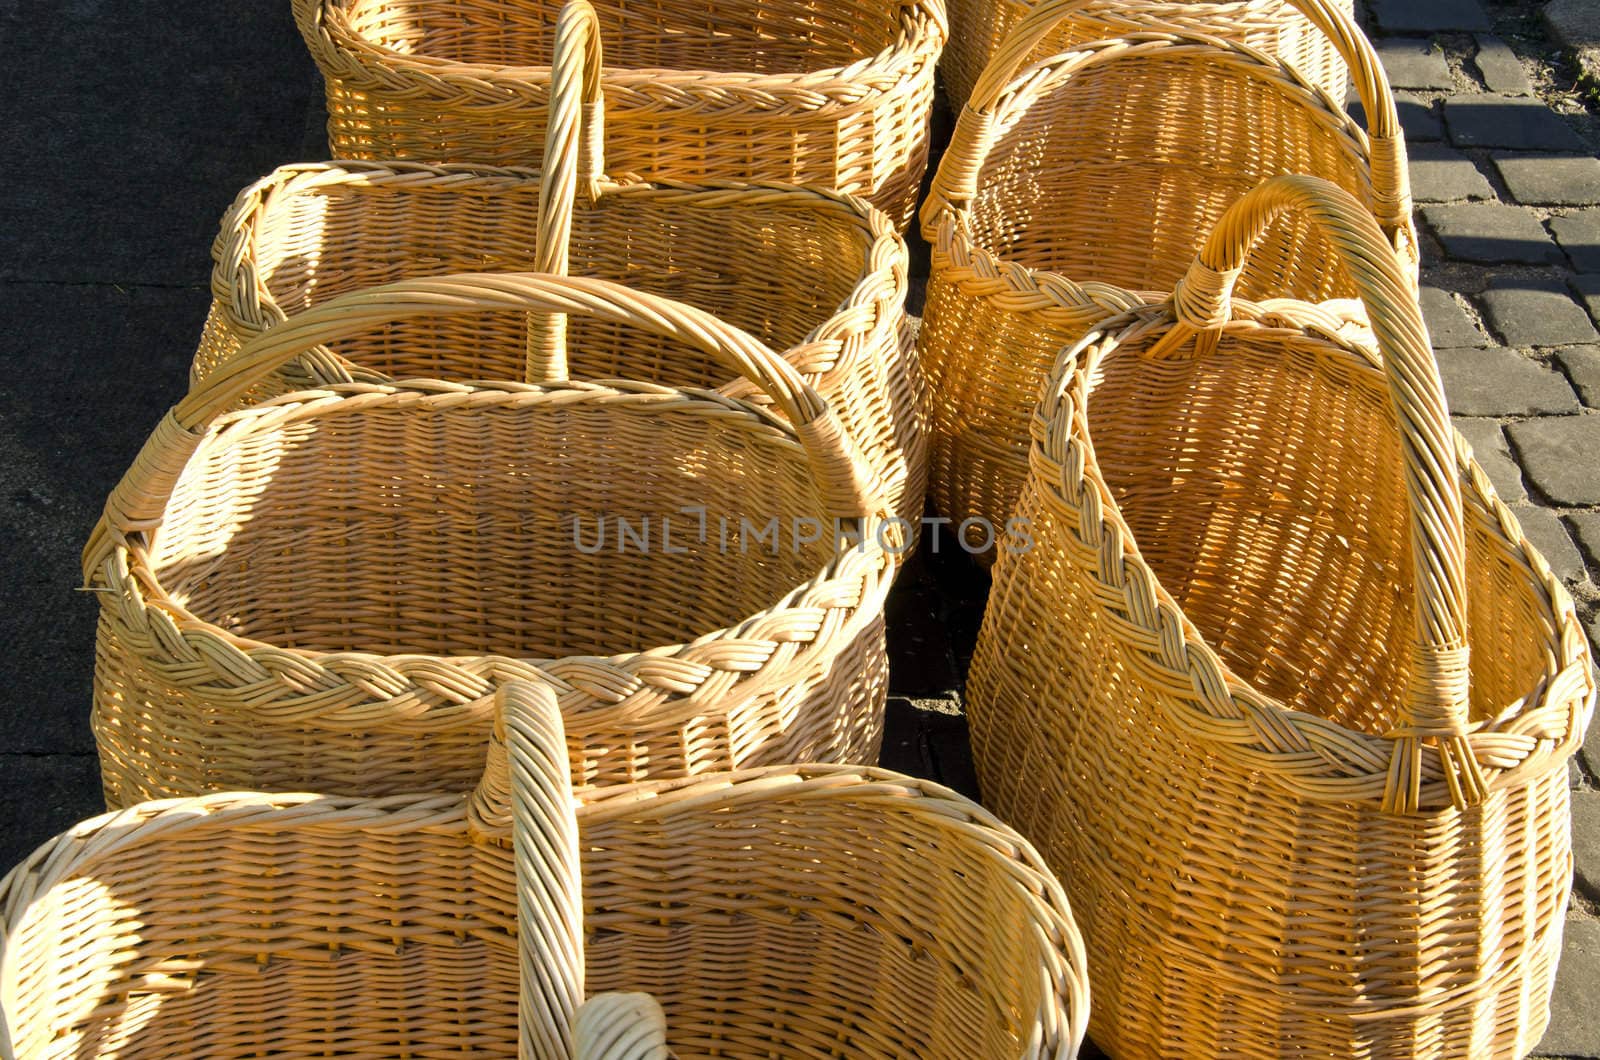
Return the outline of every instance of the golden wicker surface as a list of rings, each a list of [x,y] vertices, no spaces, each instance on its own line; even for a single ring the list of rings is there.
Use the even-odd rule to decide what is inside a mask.
[[[1328,183],[1288,176],[1269,182],[1225,215],[1174,299],[1092,333],[1062,358],[1035,414],[1031,469],[1020,511],[1034,523],[1035,549],[1000,559],[968,686],[975,756],[986,802],[1033,840],[1065,881],[1090,945],[1094,1039],[1116,1056],[1280,1055],[1285,1041],[1308,1054],[1377,1057],[1522,1056],[1543,1033],[1571,875],[1566,761],[1581,743],[1595,695],[1589,650],[1569,599],[1451,428],[1411,282],[1365,209]],[[1361,292],[1374,329],[1352,342],[1350,321],[1304,303],[1229,304],[1230,278],[1271,218],[1291,207],[1328,229]]]
[[[1355,194],[1375,212],[1410,267],[1416,255],[1404,145],[1388,84],[1369,43],[1349,20],[1321,0],[1296,0],[1352,68],[1369,122],[1364,133],[1336,102],[1305,82],[1297,72],[1248,49],[1178,31],[1126,35],[1023,69],[1036,44],[1083,7],[1083,0],[1048,0],[1031,11],[997,54],[961,116],[923,212],[924,233],[934,246],[920,356],[928,377],[932,435],[931,492],[937,508],[952,520],[981,519],[998,527],[1009,517],[1026,473],[1029,409],[1051,364],[1098,316],[1136,303],[1134,292],[1172,290],[1202,238],[1229,204],[1264,179],[1283,172],[1324,176]],[[1297,217],[1276,224],[1239,279],[1242,294],[1320,299],[1351,294],[1322,235]]]
[[[761,343],[699,311],[598,280],[498,274],[410,280],[325,301],[255,339],[166,417],[116,491],[85,554],[85,570],[101,601],[94,722],[110,804],[225,789],[302,790],[367,795],[464,787],[476,773],[493,688],[511,678],[543,678],[558,687],[581,783],[602,783],[788,761],[874,762],[881,736],[885,673],[882,607],[894,566],[870,517],[884,510],[874,477],[817,393]],[[753,380],[789,422],[729,397],[649,383],[360,383],[304,392],[219,416],[267,374],[310,348],[405,317],[482,312],[565,313],[670,336]],[[834,525],[866,536],[862,547],[835,546]]]
[[[600,27],[614,65],[606,71],[607,153],[613,172],[679,180],[782,181],[847,191],[870,199],[902,226],[909,222],[926,164],[935,64],[948,32],[940,0],[858,0],[846,2],[728,0],[709,10],[703,3],[599,4]],[[294,0],[296,22],[326,80],[330,146],[336,158],[530,164],[538,161],[549,99],[552,31],[559,3],[524,0]]]
[[[1288,0],[1230,0],[1202,4],[1141,0],[1136,4],[1119,0],[1091,0],[1028,56],[1034,62],[1098,39],[1115,38],[1129,33],[1174,28],[1243,44],[1299,69],[1313,85],[1323,88],[1336,100],[1342,100],[1349,85],[1349,67],[1332,42]],[[948,5],[950,37],[939,62],[951,103],[957,107],[967,100],[987,64],[1011,30],[1035,4],[1026,0],[952,0]],[[1353,18],[1353,0],[1335,0],[1343,15]]]
[[[556,1056],[583,989],[648,991],[665,1008],[670,1046],[678,1057],[795,1055],[936,1060],[1072,1056],[1082,1037],[1088,1002],[1083,950],[1061,889],[1026,842],[977,805],[934,784],[864,767],[788,765],[667,783],[617,786],[564,800],[567,763],[559,719],[521,685],[475,793],[369,799],[232,793],[141,805],[84,823],[40,850],[0,884],[0,1004],[19,1060],[58,1060],[84,1056],[234,1058],[280,1049],[299,1055],[517,1055],[520,913],[525,1057]],[[607,1012],[582,1011],[577,1037],[583,1037],[638,1001],[610,998]]]
[[[543,146],[548,184],[527,170],[397,163],[339,163],[285,167],[242,192],[225,218],[213,249],[213,305],[192,374],[196,383],[237,352],[242,343],[289,316],[333,296],[404,278],[467,271],[554,271],[608,279],[704,309],[777,349],[822,393],[879,475],[893,511],[910,520],[920,518],[927,475],[923,385],[904,311],[908,268],[905,244],[884,215],[847,196],[775,186],[618,183],[602,178],[599,39],[590,5],[569,3],[555,36],[554,131]],[[574,320],[543,361],[529,355],[538,322],[517,311],[460,316],[426,316],[386,324],[312,352],[279,371],[253,398],[358,378],[522,379],[621,378],[712,388],[759,401],[765,398],[693,345],[591,319]]]

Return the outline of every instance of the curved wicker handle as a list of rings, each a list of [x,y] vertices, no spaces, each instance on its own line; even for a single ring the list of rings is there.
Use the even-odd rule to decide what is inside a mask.
[[[1463,513],[1453,433],[1436,364],[1414,290],[1370,214],[1349,193],[1318,177],[1282,176],[1264,182],[1229,208],[1174,291],[1173,308],[1179,321],[1148,353],[1163,357],[1194,336],[1213,346],[1220,328],[1230,320],[1232,287],[1251,248],[1278,214],[1291,210],[1304,214],[1323,230],[1354,282],[1368,314],[1380,350],[1399,429],[1404,463],[1416,597],[1416,634],[1402,723],[1391,735],[1397,741],[1385,789],[1384,808],[1393,812],[1410,812],[1419,804],[1422,742],[1437,745],[1452,800],[1458,807],[1477,803],[1485,794],[1485,782],[1467,741],[1470,681],[1467,636]]]
[[[600,29],[597,15],[588,0],[567,0],[558,17],[551,71],[551,92],[540,184],[535,256],[535,271],[562,276],[568,275],[570,235],[579,180],[589,203],[598,200],[604,148],[604,110]],[[527,349],[526,382],[539,382],[569,379],[565,314],[530,315]]]
[[[993,145],[996,110],[1009,85],[1049,34],[1065,19],[1088,8],[1113,6],[1106,0],[1042,0],[1017,23],[988,61],[960,115],[920,216],[926,238],[933,239],[933,229],[941,212],[963,208],[975,195],[981,169]],[[1409,239],[1412,206],[1403,137],[1393,96],[1385,73],[1370,42],[1354,23],[1327,0],[1285,0],[1334,43],[1351,73],[1366,115],[1374,194],[1371,210],[1397,242]]]
[[[574,1033],[577,1060],[664,1060],[671,1055],[667,1047],[665,1017],[658,1003],[647,993],[618,993],[599,994],[584,1004],[578,1011]]]
[[[110,497],[83,554],[85,576],[89,578],[122,536],[160,525],[170,496],[208,421],[230,408],[263,378],[307,349],[405,318],[501,311],[576,313],[635,327],[684,342],[714,357],[761,388],[789,420],[806,451],[825,511],[840,518],[873,517],[884,511],[883,490],[856,443],[847,435],[833,410],[790,364],[747,333],[694,307],[599,279],[551,277],[532,273],[483,274],[415,278],[338,296],[258,335],[164,416]]]
[[[494,728],[483,776],[469,802],[468,821],[474,840],[511,846],[516,877],[519,972],[519,1056],[528,1060],[569,1060],[573,1055],[574,1023],[584,997],[584,946],[581,861],[569,758],[562,719],[554,692],[545,684],[513,680],[496,691]]]

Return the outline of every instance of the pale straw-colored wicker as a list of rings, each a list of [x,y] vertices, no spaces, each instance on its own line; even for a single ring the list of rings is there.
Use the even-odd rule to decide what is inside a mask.
[[[945,788],[875,768],[795,765],[596,790],[571,799],[560,716],[536,688],[507,688],[504,719],[475,792],[382,798],[234,793],[150,803],[86,822],[44,846],[0,883],[0,1027],[8,1026],[16,1059],[226,1060],[267,1055],[394,1057],[517,1056],[520,957],[523,1060],[578,1056],[661,1060],[660,1011],[640,996],[598,995],[570,1019],[584,989],[646,991],[665,1009],[667,1043],[678,1058],[798,1056],[938,1060],[1070,1058],[1082,1038],[1089,1002],[1083,949],[1062,889],[1026,842],[981,807]]]
[[[885,695],[883,604],[895,563],[887,554],[877,484],[820,396],[758,341],[698,310],[600,280],[485,273],[410,280],[330,299],[261,335],[168,413],[116,490],[85,553],[85,574],[101,603],[93,720],[109,805],[231,788],[369,795],[459,788],[476,773],[494,686],[513,678],[544,678],[559,688],[580,782],[605,783],[776,762],[876,761]],[[313,346],[412,315],[508,311],[578,315],[672,336],[755,381],[788,419],[713,393],[634,382],[345,384],[226,412],[267,373]],[[866,538],[853,548],[835,539],[834,526]]]
[[[1310,83],[1324,89],[1336,100],[1343,100],[1349,84],[1349,66],[1334,44],[1297,10],[1290,0],[1225,0],[1216,3],[1168,2],[1161,0],[1098,0],[1078,12],[1036,47],[1030,58],[1037,61],[1094,40],[1119,37],[1129,32],[1177,30],[1208,35],[1245,45],[1297,68]],[[958,108],[970,95],[983,70],[1011,30],[1033,6],[1032,0],[953,0],[948,5],[950,39],[941,57],[940,68],[951,104]],[[1353,0],[1335,0],[1341,13],[1353,18]]]
[[[921,517],[927,478],[923,388],[904,314],[908,269],[905,243],[882,213],[839,194],[770,186],[619,183],[605,180],[600,153],[579,151],[585,129],[578,112],[597,100],[600,57],[590,7],[578,3],[565,9],[556,35],[556,134],[545,142],[554,195],[529,170],[359,162],[285,167],[242,192],[227,216],[214,247],[213,305],[191,378],[197,383],[250,339],[289,316],[339,294],[404,278],[467,271],[549,271],[568,246],[572,274],[609,279],[702,308],[780,351],[822,393],[884,481],[891,509],[910,521]],[[746,380],[729,378],[723,364],[691,346],[590,319],[571,322],[570,364],[528,363],[528,321],[523,313],[415,318],[361,333],[290,364],[252,398],[357,378],[545,379],[554,378],[625,378],[710,388],[754,399]],[[541,202],[558,234],[539,254]]]
[[[1088,942],[1096,1000],[1090,1034],[1114,1056],[1516,1057],[1531,1049],[1543,1033],[1572,874],[1567,769],[1594,706],[1590,653],[1571,601],[1452,429],[1413,286],[1365,208],[1326,181],[1280,176],[1226,213],[1172,300],[1108,323],[1065,352],[1037,407],[1031,472],[1019,511],[1033,522],[1034,549],[1000,558],[968,685],[975,757],[985,802],[1035,842],[1064,880]],[[1285,209],[1325,227],[1359,288],[1373,327],[1352,342],[1353,320],[1298,301],[1229,304],[1232,281],[1255,239]]]
[[[599,6],[602,29],[614,64],[604,75],[607,116],[606,150],[613,172],[676,180],[782,181],[841,190],[869,199],[903,227],[910,221],[926,164],[936,61],[947,34],[942,0],[816,0],[779,4],[763,0],[717,0],[716,4],[665,2],[643,7],[610,0]],[[296,22],[326,81],[330,147],[335,158],[528,165],[539,160],[549,98],[555,0],[293,0]]]
[[[924,231],[933,248],[920,358],[928,379],[932,449],[929,477],[933,499],[944,516],[1004,524],[1026,476],[1029,412],[1056,354],[1104,312],[1131,304],[1130,292],[1169,291],[1228,204],[1269,176],[1299,172],[1325,177],[1348,189],[1372,209],[1411,268],[1417,259],[1405,151],[1392,95],[1372,47],[1350,21],[1323,0],[1294,0],[1349,62],[1369,121],[1366,133],[1335,103],[1282,65],[1244,47],[1176,32],[1109,39],[1019,72],[1038,42],[1090,0],[1047,0],[1028,14],[995,57],[961,115],[923,211]],[[1241,292],[1317,300],[1354,293],[1315,228],[1294,217],[1281,223],[1252,258],[1240,282]],[[988,533],[975,521],[968,534]]]

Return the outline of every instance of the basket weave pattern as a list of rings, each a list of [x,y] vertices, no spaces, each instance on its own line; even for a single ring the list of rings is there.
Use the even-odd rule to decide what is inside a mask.
[[[1293,66],[1336,100],[1342,100],[1349,84],[1349,68],[1335,46],[1287,0],[1230,0],[1202,5],[1143,0],[1137,5],[1109,0],[1088,5],[1034,50],[1029,59],[1038,61],[1094,40],[1112,38],[1157,27],[1173,27],[1242,44]],[[939,63],[950,98],[957,107],[968,98],[990,59],[1033,4],[1018,0],[954,0],[949,5],[950,38]],[[1343,15],[1354,18],[1353,0],[1338,0]]]
[[[1368,204],[1388,232],[1401,259],[1414,271],[1416,250],[1404,147],[1391,93],[1370,44],[1322,0],[1298,0],[1353,69],[1370,124],[1366,132],[1294,70],[1244,49],[1174,31],[1125,36],[1022,70],[1033,43],[1083,6],[1083,0],[1052,0],[1034,9],[1008,40],[961,116],[922,216],[933,253],[920,353],[930,392],[931,494],[941,513],[958,521],[979,516],[998,526],[1010,516],[1026,473],[1029,409],[1055,356],[1104,313],[1136,304],[1139,292],[1171,290],[1191,261],[1198,241],[1232,202],[1268,176],[1302,172],[1330,179]],[[1243,297],[1283,296],[1317,300],[1353,294],[1324,237],[1303,219],[1291,216],[1276,223],[1237,281]]]
[[[494,687],[510,679],[547,679],[558,689],[581,783],[602,783],[775,762],[874,760],[881,735],[885,674],[882,607],[894,566],[865,525],[866,546],[838,550],[825,526],[859,524],[851,512],[882,512],[869,474],[816,393],[764,346],[697,311],[599,281],[505,275],[414,280],[330,300],[260,337],[171,413],[107,505],[107,516],[85,553],[86,574],[101,593],[94,722],[110,804],[231,788],[371,794],[464,787],[475,773]],[[216,416],[278,366],[308,349],[391,319],[473,310],[536,312],[554,308],[665,333],[752,375],[798,429],[736,399],[650,384],[346,384]],[[793,519],[815,520],[816,540],[795,542]]]
[[[1096,1041],[1119,1055],[1276,1057],[1287,1040],[1311,1053],[1381,1057],[1522,1056],[1542,1035],[1571,881],[1566,762],[1581,742],[1595,696],[1588,649],[1570,600],[1448,425],[1412,290],[1370,218],[1325,183],[1283,177],[1230,211],[1176,302],[1134,313],[1064,356],[1040,403],[1021,514],[1032,521],[1037,547],[1000,560],[969,683],[975,757],[986,801],[1037,843],[1066,882],[1090,943]],[[1289,204],[1341,228],[1377,332],[1350,342],[1350,321],[1308,304],[1208,302],[1211,272],[1228,276],[1267,216]]]
[[[605,74],[608,155],[613,172],[679,180],[781,181],[847,191],[871,200],[902,226],[909,223],[926,164],[936,62],[948,29],[938,0],[864,0],[854,5],[800,2],[720,4],[713,16],[703,5],[654,4],[647,12],[609,3],[599,8],[600,28],[615,64]],[[551,32],[558,5],[507,0],[294,0],[296,21],[326,80],[330,146],[335,158],[519,165],[538,162],[550,95]]]
[[[517,1056],[520,937],[524,1034],[556,1056],[582,990],[647,989],[666,1011],[669,1045],[682,1057],[794,1048],[873,1058],[1063,1057],[1073,1054],[1083,1035],[1088,1000],[1083,950],[1061,889],[1026,842],[975,804],[933,784],[870,768],[790,765],[669,783],[619,786],[580,795],[575,814],[554,781],[568,774],[561,728],[509,699],[505,726],[474,793],[377,799],[232,793],[143,805],[87,822],[43,848],[0,884],[0,1000],[19,1060],[53,1060],[112,1051],[129,1059],[248,1055],[267,1043],[302,1054]]]

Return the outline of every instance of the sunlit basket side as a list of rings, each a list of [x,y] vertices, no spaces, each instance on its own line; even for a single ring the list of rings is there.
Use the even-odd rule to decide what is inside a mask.
[[[166,416],[112,496],[85,554],[85,575],[101,603],[93,720],[110,805],[231,788],[369,795],[461,788],[475,775],[493,690],[508,679],[543,678],[558,687],[581,783],[606,783],[786,761],[876,761],[885,693],[883,605],[895,565],[878,482],[824,401],[789,365],[753,338],[695,309],[598,280],[490,273],[411,280],[333,298],[260,335]],[[330,386],[227,412],[268,374],[310,348],[404,317],[487,311],[588,317],[686,342],[756,383],[785,418],[726,396],[647,383],[472,384],[425,381]]]
[[[607,116],[606,151],[613,171],[669,180],[779,181],[846,191],[872,201],[902,227],[910,221],[926,165],[936,62],[948,32],[942,0],[822,0],[780,5],[745,0],[719,0],[714,6],[659,3],[645,9],[610,0],[597,6],[613,64],[604,75]],[[553,0],[294,0],[294,18],[326,82],[330,148],[335,158],[527,165],[538,162],[550,98],[553,28],[560,5]]]
[[[589,4],[570,4],[556,32],[555,134],[544,143],[551,190],[530,170],[358,162],[287,166],[244,191],[228,213],[213,249],[212,308],[191,378],[197,382],[236,353],[242,343],[295,313],[340,294],[405,278],[468,271],[557,271],[535,251],[553,231],[571,274],[611,280],[704,309],[782,352],[823,395],[883,478],[892,510],[910,521],[921,517],[926,484],[925,394],[904,311],[908,269],[905,244],[885,215],[848,196],[790,187],[613,182],[602,177],[599,42]],[[712,388],[755,401],[762,396],[693,346],[592,320],[573,320],[559,370],[553,358],[529,363],[529,318],[510,313],[424,317],[391,323],[308,353],[273,376],[252,399],[353,379],[495,379],[622,378]]]
[[[1417,253],[1404,144],[1391,92],[1373,49],[1352,22],[1324,0],[1293,0],[1350,66],[1368,119],[1365,131],[1333,100],[1282,63],[1239,45],[1180,32],[1127,34],[1028,66],[1036,47],[1091,0],[1047,0],[1030,11],[994,57],[962,113],[923,210],[924,233],[933,247],[920,355],[928,383],[931,433],[930,492],[940,513],[979,532],[1007,521],[1026,474],[1029,411],[1057,353],[1104,313],[1137,304],[1137,293],[1171,291],[1203,238],[1229,204],[1267,177],[1304,172],[1332,180],[1366,204],[1385,229],[1406,269],[1415,272]],[[1243,295],[1318,300],[1354,294],[1317,229],[1298,218],[1286,218],[1267,236],[1238,281]]]
[[[297,794],[232,793],[146,804],[86,822],[43,847],[0,883],[0,1038],[8,1031],[16,1060],[221,1058],[275,1049],[302,1055],[517,1055],[519,980],[524,1059],[577,1055],[582,1060],[661,1060],[664,1042],[677,1057],[804,1055],[950,1060],[1072,1057],[1082,1039],[1089,1000],[1083,948],[1061,888],[1026,841],[974,803],[940,786],[869,767],[789,765],[581,793],[573,809],[561,719],[542,689],[516,682],[502,690],[503,722],[473,794],[405,795],[376,800]],[[645,991],[655,999],[601,994],[577,1009],[586,991]]]
[[[985,802],[1035,842],[1066,883],[1090,946],[1094,1039],[1115,1056],[1280,1056],[1286,1041],[1307,1054],[1384,1057],[1523,1056],[1543,1034],[1571,882],[1567,761],[1580,745],[1595,701],[1590,652],[1570,599],[1452,429],[1413,284],[1365,208],[1328,182],[1281,176],[1252,192],[1224,216],[1173,298],[1098,327],[1062,356],[1035,412],[1031,470],[1019,512],[1032,523],[1033,550],[1000,558],[968,685],[974,753]],[[1231,302],[1231,279],[1268,223],[1287,209],[1323,225],[1359,288],[1372,329],[1356,335],[1352,318],[1298,301]]]
[[[1159,0],[1099,0],[1076,13],[1036,49],[1029,59],[1037,61],[1097,39],[1115,38],[1131,32],[1161,32],[1169,30],[1202,34],[1245,45],[1297,68],[1310,83],[1327,91],[1334,100],[1342,100],[1349,85],[1350,69],[1335,45],[1288,0],[1229,0],[1207,4],[1163,2]],[[967,100],[987,64],[1011,30],[1034,5],[1024,0],[953,0],[949,5],[950,39],[940,59],[940,70],[953,107]],[[1339,12],[1353,20],[1353,0],[1336,0]]]

